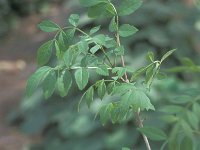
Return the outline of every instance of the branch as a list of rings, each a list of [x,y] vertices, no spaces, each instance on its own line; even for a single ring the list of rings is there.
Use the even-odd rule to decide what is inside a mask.
[[[116,20],[117,25],[116,40],[119,48],[121,45],[119,31],[119,16],[117,14],[118,14],[116,9],[114,5],[108,0],[114,9],[116,14]],[[136,121],[138,125],[138,127],[141,127],[139,128],[143,127],[143,125],[142,120],[141,120],[139,115],[140,111],[139,109],[138,112],[135,113]],[[151,150],[151,148],[147,137],[142,133],[143,138],[147,148],[147,150]],[[121,63],[124,68],[125,66],[125,62],[124,57],[125,56],[121,55]],[[125,72],[125,76],[124,74],[125,79],[121,78],[124,80],[122,81],[129,82],[127,72]]]
[[[69,69],[74,69],[72,70],[84,68],[89,69],[98,69],[100,67],[81,67],[77,66],[79,67],[72,67]],[[108,70],[112,70],[112,68],[107,68]]]
[[[117,18],[116,22],[117,20],[117,27],[116,38],[118,46],[119,48],[121,45],[119,33],[119,17],[117,14],[116,19]],[[125,67],[125,62],[124,57],[125,56],[121,55],[121,59],[122,67]],[[125,81],[128,82],[129,82],[127,72],[125,72],[124,77],[125,77]],[[117,11],[115,12],[117,13]],[[115,8],[115,10],[116,10],[116,9]]]
[[[134,113],[134,114],[136,122],[139,128],[142,128],[143,126],[143,122],[140,117],[140,111],[138,110],[139,111]],[[142,134],[144,133],[141,133],[145,143],[147,150],[151,150],[151,148],[147,137],[146,136],[146,135]]]

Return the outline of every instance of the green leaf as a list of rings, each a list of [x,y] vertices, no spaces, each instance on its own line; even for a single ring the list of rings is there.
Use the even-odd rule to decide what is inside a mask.
[[[97,90],[98,96],[101,98],[99,99],[103,99],[104,95],[105,97],[106,91],[106,86],[104,80],[100,81],[97,85]]]
[[[173,115],[166,115],[159,117],[164,121],[168,123],[173,123],[178,121],[179,119],[177,116]]]
[[[58,78],[57,83],[58,90],[61,97],[63,97],[67,96],[67,93],[68,95],[70,89],[72,85],[72,78],[71,74],[68,70],[64,70]]]
[[[167,135],[160,129],[159,128],[144,126],[146,127],[138,128],[138,129],[141,133],[145,134],[148,138],[152,140],[159,141],[166,140],[167,139]]]
[[[173,53],[177,50],[175,49],[169,51],[164,55],[163,56],[161,60],[161,62],[162,62]]]
[[[130,83],[122,83],[120,84],[115,86],[113,92],[113,94],[123,94],[130,90],[135,90],[135,88],[134,84]]]
[[[90,35],[91,35],[99,31],[101,26],[99,25],[100,26],[93,27],[90,31]]]
[[[42,66],[44,67],[39,68],[35,73],[31,75],[27,82],[26,89],[26,94],[28,97],[32,96],[34,92],[37,88],[39,85],[43,80],[45,76],[51,69],[51,68],[47,66]]]
[[[84,57],[83,58],[81,61],[81,65],[82,67],[86,67],[87,65],[91,66],[92,65],[97,66],[98,65],[98,61],[99,61],[97,56],[89,54]]]
[[[169,142],[170,141],[167,141],[163,142],[163,144],[161,146],[160,150],[164,150],[167,145]]]
[[[120,78],[125,75],[125,74],[127,70],[126,68],[120,68],[119,71],[117,71],[118,78]]]
[[[64,62],[67,67],[71,67],[75,62],[77,58],[77,57],[79,54],[78,46],[77,45],[73,45],[71,46],[70,46],[68,50],[64,53],[64,59],[63,57]]]
[[[159,109],[160,112],[163,112],[169,114],[176,114],[181,112],[184,108],[182,106],[174,105],[167,105]]]
[[[107,89],[108,94],[112,94],[113,91],[116,84],[115,82],[112,82],[108,84]]]
[[[103,2],[101,3],[100,3],[94,6],[90,7],[89,6],[88,12],[88,16],[91,18],[96,18],[105,17],[103,18],[108,17],[113,17],[115,15],[115,11],[111,5],[109,5],[111,4],[107,2]]]
[[[53,41],[51,41],[53,40],[49,41],[40,46],[39,50],[38,48],[37,57],[37,64],[40,66],[42,66],[48,63],[51,57],[52,53],[52,51]]]
[[[116,41],[112,38],[106,37],[106,45],[104,45],[105,47],[109,49],[109,48],[113,48],[117,47],[117,45]]]
[[[100,115],[100,120],[103,126],[104,125],[108,122],[108,121],[110,117],[110,113],[113,107],[113,105],[111,102],[110,104],[102,106],[100,109],[99,113]]]
[[[158,80],[162,80],[167,78],[167,75],[165,73],[159,72],[158,72],[156,76]]]
[[[61,60],[63,54],[60,48],[59,43],[56,39],[55,44],[56,52],[56,56],[58,60]]]
[[[175,150],[173,149],[177,150],[180,150],[180,143],[179,139],[180,131],[180,125],[181,124],[177,123],[175,124],[174,124],[171,130],[168,141],[169,141],[168,146],[169,146],[169,150]]]
[[[110,17],[118,15],[116,13],[116,11],[112,4],[110,3],[109,2],[106,6],[106,9],[107,13],[110,13],[109,16],[110,14]]]
[[[131,82],[136,80],[139,76],[145,72],[147,68],[145,67],[143,67],[139,69],[134,72],[132,76],[130,82],[131,80]]]
[[[103,2],[107,2],[107,0],[79,0],[81,5],[86,6],[84,7],[88,7],[96,5]]]
[[[84,56],[81,60],[81,67],[87,67],[88,63],[89,65],[88,60],[88,55]]]
[[[155,77],[156,77],[159,72],[160,68],[160,63],[152,64],[154,63],[150,64],[150,67],[149,65],[146,71],[146,75],[145,82],[147,89],[150,89],[151,86]]]
[[[135,89],[137,90],[129,91],[122,96],[122,98],[120,102],[121,105],[125,110],[130,108],[131,107],[132,107],[134,111],[139,110],[137,109],[145,110],[143,109],[150,110],[148,109],[155,110],[154,106],[151,104],[150,100],[143,91],[139,90]]]
[[[132,150],[130,148],[124,147],[123,146],[122,150]]]
[[[64,59],[63,59],[66,66],[68,67],[72,66],[73,54],[75,53],[69,49],[64,53]]]
[[[100,66],[96,69],[96,71],[99,75],[108,76],[109,76],[109,72],[106,66],[104,65]]]
[[[94,93],[94,89],[92,85],[86,92],[85,97],[88,108],[90,108],[91,102],[92,104]]]
[[[195,67],[196,66],[192,60],[188,58],[183,58],[182,60],[181,58],[181,63],[186,66],[191,67]]]
[[[199,124],[199,119],[197,115],[193,112],[189,111],[187,111],[187,114],[186,112],[188,121],[192,127],[196,130],[198,130]]]
[[[75,28],[72,28],[64,30],[65,35],[67,36],[69,42],[72,38],[73,38],[76,30]]]
[[[127,69],[123,67],[116,67],[112,69],[112,73],[117,73],[117,77],[120,78],[126,73]]]
[[[117,9],[119,17],[120,16],[128,15],[130,14],[137,10],[142,4],[142,1],[140,0],[125,0],[121,1],[121,2],[118,9]]]
[[[38,26],[42,31],[47,32],[51,32],[58,31],[60,28],[57,24],[49,20],[46,20],[42,21],[42,22],[38,24]]]
[[[71,45],[72,39],[74,35],[75,31],[74,29],[69,29],[66,31],[62,31],[59,33],[58,40],[59,46],[61,51],[65,52],[69,47]]]
[[[128,24],[124,24],[120,26],[119,29],[119,35],[122,37],[126,37],[130,36],[134,34],[139,30],[133,26],[132,26]]]
[[[44,79],[43,84],[43,90],[45,99],[47,99],[52,96],[53,93],[55,89],[56,81],[57,83],[57,78],[56,74],[54,70],[51,70],[51,72],[50,70]]]
[[[193,137],[193,132],[191,128],[187,122],[183,120],[181,122],[182,129],[183,127],[183,133],[184,131],[185,135],[191,138]]]
[[[180,95],[173,97],[169,100],[171,103],[178,104],[185,104],[191,101],[192,97],[191,96],[182,94],[183,95]]]
[[[84,40],[83,40],[79,42],[78,45],[79,52],[81,52],[85,54],[87,54],[89,49],[88,43]]]
[[[193,150],[194,149],[193,146],[193,140],[190,138],[186,136],[186,138],[185,136],[181,142],[180,146],[180,150]]]
[[[152,52],[148,52],[146,57],[149,62],[154,62],[154,53]]]
[[[148,69],[147,67],[146,74],[145,83],[148,89],[150,89],[151,83],[152,85],[153,80],[156,75],[155,72],[156,74],[155,70],[155,66],[153,65],[151,65]]]
[[[126,110],[121,108],[118,104],[114,103],[116,104],[112,106],[114,107],[111,109],[111,117],[112,123],[114,123],[119,122],[119,123],[123,121],[128,111],[126,108]]]
[[[116,32],[118,27],[117,28],[116,17],[114,16],[111,21],[109,25],[109,31],[112,32]]]
[[[199,104],[195,102],[192,106],[192,111],[198,116],[200,116],[200,105]]]
[[[89,78],[89,74],[87,70],[83,68],[79,69],[75,72],[75,79],[79,89],[82,90],[85,88],[88,83]]]
[[[124,55],[124,47],[122,46],[117,47],[114,51],[114,53],[118,56]]]
[[[71,14],[69,18],[69,23],[74,26],[76,27],[78,24],[80,18],[78,14]]]
[[[60,49],[60,51],[61,51],[65,52],[68,48],[69,47],[68,38],[66,34],[64,34],[66,33],[62,31],[59,33],[58,40],[58,45]]]
[[[106,39],[105,35],[101,34],[94,36],[93,39],[94,42],[100,45],[105,45],[106,43],[105,39]]]
[[[177,66],[179,67],[175,67],[168,69],[167,68],[167,72],[171,72],[175,73],[180,72],[188,72],[188,70],[189,72],[188,67],[182,66]]]
[[[90,51],[93,55],[94,54],[100,49],[100,46],[98,45],[96,45],[90,49]]]

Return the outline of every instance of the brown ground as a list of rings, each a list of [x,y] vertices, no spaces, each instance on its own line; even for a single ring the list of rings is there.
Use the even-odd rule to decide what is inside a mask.
[[[34,71],[36,67],[35,62],[36,55],[36,51],[39,46],[42,42],[48,38],[48,34],[44,34],[37,30],[36,25],[45,16],[33,15],[29,17],[22,20],[18,29],[9,34],[0,45],[0,150],[20,150],[30,143],[30,137],[27,137],[21,133],[16,128],[8,126],[5,120],[7,115],[12,109],[17,107],[20,101],[23,96],[27,78]],[[56,22],[61,23],[66,20],[66,15],[69,10],[63,7],[57,6],[50,6],[50,12],[48,12],[48,18],[50,18]]]

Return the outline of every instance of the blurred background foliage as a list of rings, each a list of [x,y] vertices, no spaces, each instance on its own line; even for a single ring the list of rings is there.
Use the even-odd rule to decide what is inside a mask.
[[[199,101],[200,97],[200,77],[199,79],[200,66],[195,64],[200,64],[200,10],[194,5],[190,5],[184,1],[176,0],[144,0],[143,6],[134,14],[119,20],[122,22],[128,22],[135,25],[140,31],[133,37],[123,40],[127,50],[125,59],[130,67],[137,69],[146,63],[145,56],[148,51],[153,51],[159,59],[167,51],[171,49],[177,48],[176,52],[164,65],[162,69],[168,74],[167,78],[160,80],[156,80],[150,93],[151,99],[156,108],[156,112],[146,112],[142,114],[144,119],[144,124],[162,128],[170,136],[169,143],[169,147],[173,150],[179,149],[184,150],[199,150],[200,146],[199,142],[200,138],[199,124],[200,120],[200,105]],[[87,109],[86,105],[82,102],[80,112],[77,112],[77,107],[81,94],[75,87],[66,98],[62,99],[56,94],[50,99],[45,101],[40,88],[30,99],[24,98],[19,107],[8,115],[8,122],[12,125],[18,126],[20,130],[28,135],[39,135],[41,140],[31,145],[26,149],[33,150],[83,150],[117,150],[124,146],[131,147],[132,149],[143,150],[145,149],[141,135],[137,131],[132,117],[125,121],[120,125],[117,124],[113,125],[110,123],[103,127],[98,119],[94,119],[95,115],[98,111],[99,106],[113,97],[106,97],[102,102],[99,100],[92,105],[91,110]],[[0,36],[4,35],[12,26],[13,22],[20,17],[33,13],[41,13],[45,5],[50,3],[51,0],[0,0]],[[94,25],[98,25],[102,22],[103,32],[107,32],[109,20],[100,20],[84,21],[85,17],[84,9],[77,5],[73,12],[80,12],[83,20],[82,28],[87,31]],[[158,150],[161,146],[163,142],[150,141],[153,149]],[[91,82],[99,77],[95,76],[91,78]],[[179,146],[185,143],[187,143],[186,146]]]
[[[2,37],[12,29],[16,27],[21,18],[32,14],[37,14],[47,11],[49,3],[61,3],[64,1],[62,0],[0,0],[0,37]]]

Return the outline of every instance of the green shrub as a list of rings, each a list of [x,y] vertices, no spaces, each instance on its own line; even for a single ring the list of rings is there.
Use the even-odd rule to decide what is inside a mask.
[[[95,27],[87,33],[78,28],[79,15],[71,15],[69,19],[70,26],[62,28],[50,21],[44,21],[39,25],[40,29],[46,32],[51,32],[58,31],[54,39],[47,42],[39,48],[37,60],[40,67],[29,79],[27,87],[27,94],[31,97],[23,102],[22,109],[25,115],[25,121],[21,124],[22,129],[31,133],[35,133],[44,130],[45,139],[42,144],[34,147],[31,149],[73,149],[78,150],[83,148],[88,149],[119,149],[124,146],[140,149],[145,149],[142,139],[136,129],[145,137],[146,135],[151,141],[152,149],[163,149],[166,147],[171,150],[180,149],[199,149],[198,139],[199,131],[199,86],[198,82],[188,83],[186,87],[182,81],[175,80],[175,77],[166,77],[160,70],[160,65],[166,57],[170,55],[174,50],[168,52],[157,61],[153,52],[147,52],[147,62],[151,63],[141,67],[144,61],[137,54],[133,61],[129,61],[130,57],[121,58],[121,55],[128,54],[127,50],[129,40],[123,40],[126,45],[122,46],[119,39],[134,34],[137,30],[134,26],[126,24],[119,25],[116,13],[110,2],[88,1],[82,0],[81,2],[88,7],[89,16],[94,18],[103,17],[111,17],[109,27],[110,32],[117,32],[112,36],[99,33],[100,27]],[[146,30],[141,34],[137,33],[135,40],[138,47],[134,47],[136,50],[141,44],[139,39],[149,40],[147,43],[154,47],[170,47],[177,43],[169,43],[171,39],[164,38],[165,34],[161,29],[157,34],[157,27],[163,21],[172,22],[166,18],[172,18],[171,9],[167,10],[166,4],[149,2],[149,9],[142,8],[148,15],[141,17],[133,17],[139,20],[137,25],[151,27],[156,23],[155,27]],[[103,131],[97,122],[93,123],[91,115],[82,104],[80,110],[81,114],[76,114],[76,101],[79,97],[72,97],[72,95],[77,95],[77,91],[68,90],[78,88],[82,90],[87,87],[87,88],[80,100],[86,103],[90,107],[93,114],[99,113],[101,122],[105,127]],[[186,71],[190,74],[194,72],[199,72],[200,68],[189,59],[182,59],[182,66],[168,69],[171,72],[180,72],[184,77],[188,75],[182,72]],[[117,9],[118,15],[125,15],[131,13],[140,5],[140,1],[130,1],[130,3],[121,3]],[[41,101],[41,92],[35,94],[34,92],[40,83],[43,90],[44,97],[49,98],[56,88],[56,94],[48,101]],[[190,32],[184,28],[183,32],[173,30],[167,33],[173,33],[178,38],[180,33],[180,41],[184,42],[187,41],[182,35],[188,36]],[[157,16],[148,23],[144,23],[145,19],[150,19],[149,14],[152,10],[161,12],[153,14]],[[52,56],[52,52],[55,48],[58,63],[48,63]],[[124,60],[130,64],[139,64],[140,68],[132,70],[132,67],[123,66]],[[59,95],[63,97],[69,94],[67,102],[57,100]],[[144,128],[141,126],[145,115],[149,118],[145,122]],[[139,115],[140,110],[154,110],[155,107],[156,111],[143,111],[142,118]],[[176,7],[182,7],[179,3],[169,2],[167,4],[175,4]],[[175,55],[182,56],[183,54],[179,48]],[[75,30],[81,39],[73,38]],[[112,125],[108,122],[110,119],[112,123],[119,123],[122,125]],[[171,66],[172,62],[166,61],[165,64]],[[159,15],[166,16],[164,20]],[[158,56],[163,52],[158,50]],[[137,121],[133,126],[133,119]],[[155,82],[154,86],[151,85],[154,80]],[[160,10],[154,8],[165,8]],[[31,125],[38,127],[34,129]],[[129,7],[130,5],[131,9],[124,9]],[[150,38],[145,37],[150,34]],[[156,80],[166,78],[161,81]],[[40,114],[40,118],[35,114]],[[158,24],[155,20],[159,20]]]

